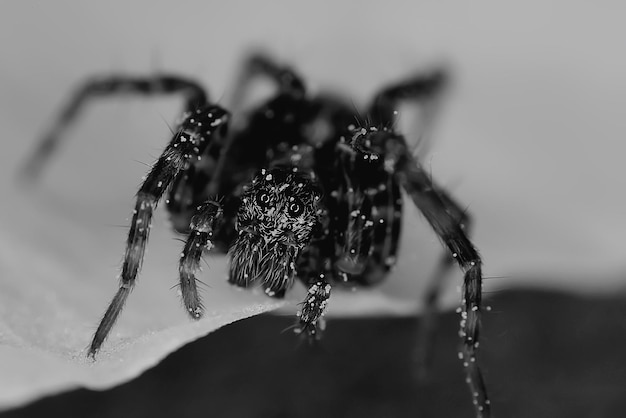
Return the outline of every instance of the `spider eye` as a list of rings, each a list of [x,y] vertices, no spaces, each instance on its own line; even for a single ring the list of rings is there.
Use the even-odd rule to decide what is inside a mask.
[[[293,217],[296,217],[300,215],[304,212],[304,206],[300,199],[295,198],[289,202],[287,207],[289,215]]]
[[[268,193],[263,191],[256,196],[256,200],[257,204],[263,208],[265,208],[269,207],[271,198],[269,194]]]

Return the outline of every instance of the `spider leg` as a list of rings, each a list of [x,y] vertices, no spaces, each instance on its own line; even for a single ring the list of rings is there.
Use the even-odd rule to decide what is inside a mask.
[[[180,128],[152,168],[138,191],[123,262],[119,288],[103,317],[93,337],[88,354],[94,356],[106,338],[119,315],[129,294],[135,284],[136,278],[141,266],[148,237],[153,213],[159,201],[164,193],[175,180],[189,165],[191,160],[201,154],[212,136],[223,134],[228,120],[228,112],[216,106],[205,106],[196,110],[181,124]],[[213,128],[211,136],[206,133],[208,125]]]
[[[449,210],[439,191],[433,187],[431,178],[411,154],[404,138],[390,130],[379,130],[374,128],[360,130],[353,138],[351,146],[363,153],[370,153],[377,158],[384,158],[385,171],[395,173],[403,187],[457,262],[464,274],[463,293],[463,301],[461,309],[460,335],[463,343],[459,356],[466,370],[466,381],[470,389],[478,418],[488,418],[490,414],[490,405],[482,373],[476,357],[479,344],[482,292],[481,258],[455,216]]]
[[[449,83],[449,74],[445,68],[437,68],[430,72],[416,76],[384,88],[375,95],[370,105],[368,113],[371,119],[370,123],[376,126],[393,127],[389,125],[396,121],[398,106],[403,102],[412,101],[418,103],[421,109],[419,118],[421,130],[418,140],[412,147],[412,151],[422,142],[424,137],[428,137],[435,117],[442,94]]]
[[[196,274],[200,269],[201,258],[204,250],[209,249],[213,246],[212,239],[214,234],[223,215],[223,209],[220,203],[210,200],[197,207],[197,213],[193,217],[191,221],[191,231],[188,237],[180,259],[179,266],[180,286],[182,298],[186,310],[193,319],[198,319],[202,316],[204,309],[197,291],[197,283]]]
[[[233,191],[221,188],[223,184],[222,178],[224,167],[228,159],[224,157],[224,151],[228,144],[229,136],[211,138],[202,154],[179,176],[175,180],[171,186],[166,202],[172,225],[177,232],[185,234],[189,232],[191,218],[196,213],[198,205],[208,200],[211,196],[224,195],[230,195]]]
[[[303,80],[296,72],[289,67],[280,65],[266,54],[260,53],[253,53],[245,61],[234,92],[232,96],[231,105],[233,109],[239,109],[244,99],[245,94],[254,78],[260,76],[267,77],[277,85],[280,93],[287,94],[297,98],[303,98],[306,88]]]
[[[420,379],[425,380],[428,374],[432,360],[434,342],[437,329],[437,320],[438,310],[437,306],[442,288],[448,273],[454,264],[454,258],[448,253],[443,253],[433,275],[430,279],[427,286],[424,300],[425,304],[420,325],[416,357],[418,368],[418,375]],[[457,223],[464,231],[468,236],[470,230],[471,222],[471,218],[461,206],[455,201],[442,189],[432,184],[445,206],[446,211],[452,215]]]
[[[20,178],[33,181],[37,179],[46,163],[61,143],[64,131],[77,117],[82,108],[92,99],[108,96],[131,93],[141,95],[147,95],[167,93],[183,93],[186,98],[185,108],[190,112],[207,102],[207,95],[202,87],[195,82],[177,76],[165,75],[160,75],[144,77],[133,77],[121,75],[113,75],[100,78],[96,78],[89,80],[80,86],[63,109],[52,126],[39,143],[33,153],[28,159],[21,172]]]

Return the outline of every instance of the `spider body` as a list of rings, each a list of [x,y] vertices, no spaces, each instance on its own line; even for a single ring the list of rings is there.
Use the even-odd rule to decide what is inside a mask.
[[[359,155],[349,147],[353,136],[361,135],[368,129],[355,127],[353,114],[348,106],[335,99],[324,97],[308,99],[300,89],[280,93],[252,111],[242,129],[232,132],[230,142],[225,144],[216,139],[197,152],[201,158],[192,160],[172,188],[167,203],[173,222],[179,232],[187,233],[195,210],[211,196],[219,195],[224,209],[213,233],[211,246],[231,254],[229,282],[245,288],[259,282],[269,296],[283,297],[293,282],[295,274],[306,286],[321,273],[326,282],[365,285],[378,283],[394,264],[399,240],[402,201],[398,182],[384,167],[384,161],[370,154]],[[226,116],[212,108],[193,111],[181,124],[181,129],[188,138],[198,134],[186,128],[199,123],[203,126],[215,124],[214,114],[220,114],[219,121]],[[290,216],[288,206],[295,200],[309,217]],[[194,318],[199,312],[194,305],[187,308]],[[222,158],[218,180],[212,177]],[[284,243],[287,234],[296,238],[294,243]],[[198,122],[204,114],[209,120]]]
[[[404,137],[394,129],[396,109],[401,101],[415,101],[427,108],[434,104],[447,78],[442,70],[404,80],[382,89],[367,107],[364,118],[355,118],[353,107],[334,97],[309,95],[300,76],[263,55],[254,55],[246,62],[234,96],[240,102],[251,80],[259,75],[269,78],[276,86],[277,92],[233,124],[230,112],[210,102],[201,86],[186,79],[162,76],[150,78],[109,77],[88,82],[81,88],[30,161],[25,174],[34,176],[60,140],[59,134],[89,98],[122,92],[185,94],[186,111],[171,140],[146,177],[137,194],[122,267],[120,285],[93,338],[89,352],[94,357],[120,313],[140,271],[154,210],[164,195],[174,229],[188,236],[179,261],[180,288],[185,309],[194,320],[202,316],[203,308],[196,284],[202,254],[208,249],[230,253],[229,282],[240,287],[261,286],[268,296],[282,298],[297,278],[310,290],[301,306],[296,330],[308,336],[316,336],[334,284],[370,286],[381,281],[396,262],[402,214],[402,188],[406,191],[450,252],[443,256],[428,295],[424,329],[431,330],[439,280],[455,261],[465,273],[461,325],[462,348],[460,352],[478,416],[489,417],[490,407],[476,355],[479,335],[481,300],[481,259],[466,235],[469,220],[463,209],[441,188],[436,186],[414,157]]]

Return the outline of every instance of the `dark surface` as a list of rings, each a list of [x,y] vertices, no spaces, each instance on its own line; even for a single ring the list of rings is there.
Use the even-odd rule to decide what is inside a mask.
[[[412,354],[416,343],[417,319],[379,319],[331,320],[321,344],[312,346],[302,343],[290,332],[280,332],[294,323],[292,318],[263,315],[230,325],[175,352],[159,365],[132,382],[105,392],[78,390],[44,399],[25,407],[0,414],[0,418],[73,416],[88,417],[172,417],[176,416],[257,417],[473,417],[473,409],[456,352],[459,316],[453,313],[444,313],[441,318],[431,379],[428,384],[418,384],[413,376]],[[496,417],[626,417],[626,295],[591,299],[557,293],[534,291],[501,292],[487,302],[494,309],[485,316],[480,355]]]

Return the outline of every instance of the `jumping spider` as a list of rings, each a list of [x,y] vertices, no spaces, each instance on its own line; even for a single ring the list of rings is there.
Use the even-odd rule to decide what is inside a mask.
[[[317,334],[333,284],[372,286],[382,281],[396,260],[402,212],[402,187],[450,252],[442,257],[436,277],[440,277],[456,261],[464,273],[461,335],[463,344],[459,354],[464,366],[478,417],[490,416],[490,405],[476,356],[479,340],[481,305],[481,259],[466,234],[469,220],[463,209],[440,187],[436,186],[413,155],[403,136],[394,129],[396,110],[402,102],[411,101],[426,107],[435,103],[447,81],[446,72],[440,69],[393,84],[377,92],[362,117],[356,116],[352,105],[333,97],[308,95],[301,76],[260,53],[247,59],[234,97],[242,97],[255,77],[264,76],[274,83],[277,93],[245,115],[244,122],[229,129],[230,113],[212,102],[198,83],[176,76],[143,77],[112,76],[90,80],[77,92],[27,166],[26,175],[34,176],[56,148],[64,128],[75,118],[82,106],[92,98],[123,93],[149,94],[180,93],[186,98],[186,109],[173,137],[139,188],[126,246],[119,288],[90,343],[89,354],[94,357],[109,333],[133,287],[143,259],[154,210],[164,194],[174,228],[188,237],[179,261],[180,285],[184,306],[193,320],[202,317],[203,307],[197,289],[196,275],[204,251],[211,248],[231,254],[229,281],[238,287],[261,285],[269,297],[282,298],[298,277],[309,289],[298,316],[296,330],[310,337]],[[428,312],[432,312],[437,296],[437,285],[433,285],[427,299]]]

